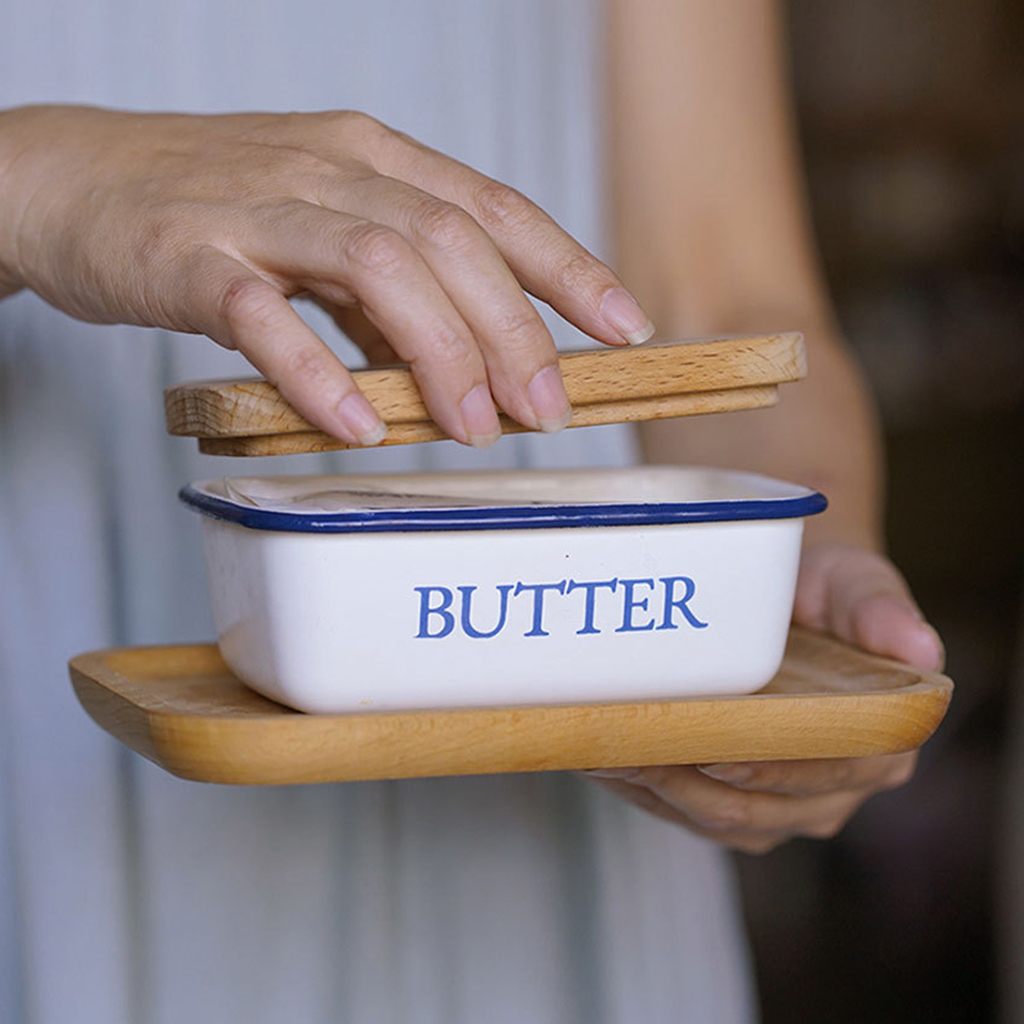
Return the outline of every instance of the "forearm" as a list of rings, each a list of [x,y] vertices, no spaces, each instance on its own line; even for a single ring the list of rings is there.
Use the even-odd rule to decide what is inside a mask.
[[[0,300],[22,288],[16,272],[16,243],[17,227],[21,214],[13,183],[13,167],[20,151],[19,134],[17,129],[18,109],[0,111]]]
[[[747,468],[816,486],[831,498],[831,510],[808,526],[809,538],[879,546],[879,449],[874,411],[855,362],[838,334],[821,279],[805,209],[785,81],[778,13],[770,0],[733,5],[711,0],[617,0],[610,8],[610,124],[613,212],[617,264],[652,316],[661,338],[792,330],[805,332],[810,370],[807,381],[782,388],[781,403],[775,409],[647,424],[642,430],[645,456],[660,462],[706,462]]]
[[[706,462],[756,470],[818,487],[830,497],[830,511],[810,519],[795,595],[793,622],[931,671],[943,663],[942,643],[923,619],[899,573],[885,557],[868,549],[880,547],[880,465],[876,418],[859,373],[835,326],[816,259],[804,205],[783,70],[776,0],[610,0],[611,153],[617,261],[664,337],[797,330],[805,333],[810,371],[807,381],[783,387],[780,405],[772,409],[644,424],[642,437],[647,458],[661,462]],[[905,782],[914,768],[914,752],[880,758],[793,763],[640,768],[603,780],[618,793],[659,815],[745,851],[763,851],[794,835],[832,836],[869,793]]]
[[[780,404],[772,409],[647,423],[640,428],[644,458],[655,463],[699,463],[743,468],[815,487],[830,497],[829,511],[807,522],[807,542],[833,541],[857,544],[878,550],[882,549],[880,465],[878,433],[871,403],[849,354],[833,335],[813,334],[809,336],[810,373],[806,382],[782,387]],[[677,329],[679,335],[756,332],[774,328],[774,323],[720,320],[703,322],[700,327]]]

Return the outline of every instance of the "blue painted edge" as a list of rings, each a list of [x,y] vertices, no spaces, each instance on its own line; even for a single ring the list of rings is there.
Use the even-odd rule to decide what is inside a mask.
[[[442,509],[382,509],[312,514],[284,513],[240,505],[205,493],[190,485],[178,492],[181,501],[204,515],[251,529],[323,534],[342,533],[491,530],[634,526],[792,518],[801,518],[823,512],[828,500],[818,491],[789,498],[663,503],[604,504],[485,507]]]

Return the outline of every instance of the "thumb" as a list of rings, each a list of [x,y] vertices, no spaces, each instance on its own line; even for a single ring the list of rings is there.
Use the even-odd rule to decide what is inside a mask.
[[[794,622],[819,629],[826,629],[842,639],[872,653],[892,658],[928,671],[942,670],[945,660],[944,647],[935,629],[925,621],[902,576],[887,558],[873,551],[846,545],[830,544],[807,551],[802,562],[794,615]]]

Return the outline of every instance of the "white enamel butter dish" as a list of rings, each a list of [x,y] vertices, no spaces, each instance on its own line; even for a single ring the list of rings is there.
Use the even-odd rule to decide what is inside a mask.
[[[641,467],[620,470],[323,477],[240,478],[199,483],[183,489],[181,499],[201,513],[213,610],[222,656],[237,676],[260,693],[299,710],[324,713],[484,706],[663,700],[682,696],[751,693],[767,683],[781,664],[790,621],[804,517],[824,510],[825,498],[813,490],[749,474],[701,468]]]

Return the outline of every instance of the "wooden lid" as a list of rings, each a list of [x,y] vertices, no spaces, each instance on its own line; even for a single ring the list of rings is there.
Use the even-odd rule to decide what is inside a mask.
[[[571,427],[647,420],[766,407],[778,402],[777,385],[800,380],[807,374],[802,334],[778,334],[655,344],[632,348],[606,348],[560,355],[559,364],[573,412]],[[218,455],[255,456],[328,451],[352,446],[314,428],[287,404],[273,384],[258,378],[182,383],[165,390],[166,423],[169,434],[198,438],[201,452]],[[354,379],[389,428],[383,446],[439,440],[447,436],[429,416],[409,367],[355,369]],[[502,415],[503,433],[523,432],[529,429]]]

